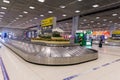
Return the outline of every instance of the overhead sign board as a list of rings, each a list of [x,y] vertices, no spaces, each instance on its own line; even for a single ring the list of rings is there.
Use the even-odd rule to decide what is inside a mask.
[[[52,17],[45,19],[41,21],[41,25],[42,27],[53,26],[55,23],[56,25],[56,18],[55,17]]]
[[[114,34],[120,35],[120,30],[116,30],[111,33]]]

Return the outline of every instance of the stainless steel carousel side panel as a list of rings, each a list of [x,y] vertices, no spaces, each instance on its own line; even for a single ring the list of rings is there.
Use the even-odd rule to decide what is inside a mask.
[[[22,56],[24,59],[30,62],[40,64],[53,65],[64,65],[73,64],[80,63],[88,61],[97,59],[98,56],[96,55],[91,54],[88,54],[84,55],[76,57],[66,57],[58,58],[54,57],[56,58],[51,57],[47,57],[33,56],[28,56],[30,55],[26,56]],[[17,51],[19,52],[18,49]],[[91,57],[91,55],[92,55],[92,56]]]
[[[53,46],[41,45],[23,42],[19,41],[11,40],[5,43],[4,44],[15,52],[21,57],[27,61],[34,63],[48,65],[64,65],[75,64],[84,62],[97,59],[98,57],[97,51],[96,50],[88,49],[83,48],[78,46]]]
[[[26,60],[28,59],[28,54],[25,54],[25,52],[23,53],[24,52],[8,44],[4,43],[3,44],[9,48],[21,57]]]

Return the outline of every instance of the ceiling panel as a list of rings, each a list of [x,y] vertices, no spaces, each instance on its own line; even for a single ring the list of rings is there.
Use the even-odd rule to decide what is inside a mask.
[[[0,21],[0,27],[20,28],[25,28],[30,27],[34,25],[39,25],[41,20],[45,18],[53,16],[57,17],[57,20],[61,20],[64,19],[77,15],[81,15],[81,14],[89,12],[94,10],[94,11],[98,10],[103,7],[111,5],[116,3],[120,3],[120,0],[82,0],[81,2],[76,0],[45,0],[45,2],[43,3],[39,2],[36,0],[9,0],[10,2],[10,4],[5,3],[1,2],[4,0],[0,0],[0,7],[7,7],[6,11],[0,8],[0,12],[5,12],[5,14],[0,14],[4,16]],[[113,10],[108,12],[100,13],[83,17],[80,18],[80,23],[79,21],[80,26],[84,27],[87,27],[92,28],[96,26],[103,26],[101,25],[106,24],[105,26],[107,27],[106,25],[111,24],[118,23],[119,25],[120,19],[118,19],[118,16],[120,16],[120,9],[116,9],[118,10]],[[72,20],[58,23],[58,25],[64,25],[61,28],[67,31],[71,30],[72,24]],[[94,8],[91,6],[95,4],[99,4],[100,7],[96,8]],[[29,6],[34,6],[35,8],[34,10],[30,9],[29,10]],[[115,13],[119,14],[115,17],[114,17],[111,15]],[[78,13],[75,13],[75,10],[79,10],[82,12]],[[66,6],[64,9],[60,8],[61,5]],[[50,14],[47,12],[51,10],[54,13]],[[28,13],[29,14],[24,14],[23,11],[27,11]],[[61,15],[65,14],[68,15],[64,17]],[[96,17],[98,17],[98,16],[101,18],[96,20]],[[19,15],[23,15],[23,17],[19,17]],[[107,19],[107,21],[103,21],[103,19]],[[113,23],[109,23],[109,21],[113,21]],[[44,15],[44,17],[39,16],[41,15]],[[84,21],[85,18],[88,21]],[[33,19],[36,17],[37,17],[37,19]],[[91,21],[94,21],[92,24]],[[15,19],[18,18],[20,19]],[[82,27],[78,27],[80,28]],[[33,21],[30,21],[31,20]]]

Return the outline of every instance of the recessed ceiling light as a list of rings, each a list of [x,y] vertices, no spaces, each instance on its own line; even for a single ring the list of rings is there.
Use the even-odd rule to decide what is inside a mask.
[[[106,24],[103,24],[104,27]]]
[[[103,19],[103,21],[107,21],[107,19]]]
[[[31,9],[35,9],[36,8],[32,6],[28,7]]]
[[[67,6],[61,5],[60,8],[65,8]]]
[[[31,20],[33,19],[29,20],[29,21],[33,21]]]
[[[85,23],[80,23],[83,24]]]
[[[3,0],[4,3],[8,3],[9,5],[10,1],[8,0]]]
[[[50,12],[50,14],[54,12],[52,11],[48,11],[49,14]]]
[[[15,18],[18,20],[20,18]]]
[[[81,10],[76,10],[75,13],[79,13],[80,11]]]
[[[15,22],[17,20],[12,20]]]
[[[19,17],[23,17],[23,15],[19,15]]]
[[[8,9],[5,7],[1,7],[1,9]]]
[[[66,17],[68,15],[64,14],[62,16]]]
[[[114,21],[109,21],[111,23]]]
[[[28,12],[27,11],[23,11],[23,13],[27,14]]]
[[[65,23],[66,25],[70,23]]]
[[[27,20],[26,23],[29,23]]]
[[[82,20],[86,22],[87,20],[86,19]]]
[[[38,19],[36,16],[34,19]]]
[[[113,24],[117,24],[119,23],[115,23]]]
[[[90,26],[90,24],[87,25]]]
[[[5,12],[0,12],[0,14],[5,14]]]
[[[76,0],[79,1],[83,1],[81,0]]]
[[[99,7],[99,5],[97,4],[93,5],[92,7],[97,8],[95,7]]]
[[[45,2],[45,0],[38,0],[38,2]]]
[[[96,19],[100,19],[100,17],[96,17]]]
[[[101,23],[96,23],[99,25]]]
[[[94,23],[94,21],[91,21],[91,23]]]
[[[118,17],[119,18],[120,20],[120,17]]]
[[[119,14],[112,14],[112,16],[117,16]]]
[[[44,15],[39,15],[42,17],[44,17]]]

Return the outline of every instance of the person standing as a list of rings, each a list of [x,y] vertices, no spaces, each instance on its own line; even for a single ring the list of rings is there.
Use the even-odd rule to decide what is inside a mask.
[[[102,46],[103,40],[101,38],[99,42],[99,47],[102,48]]]

